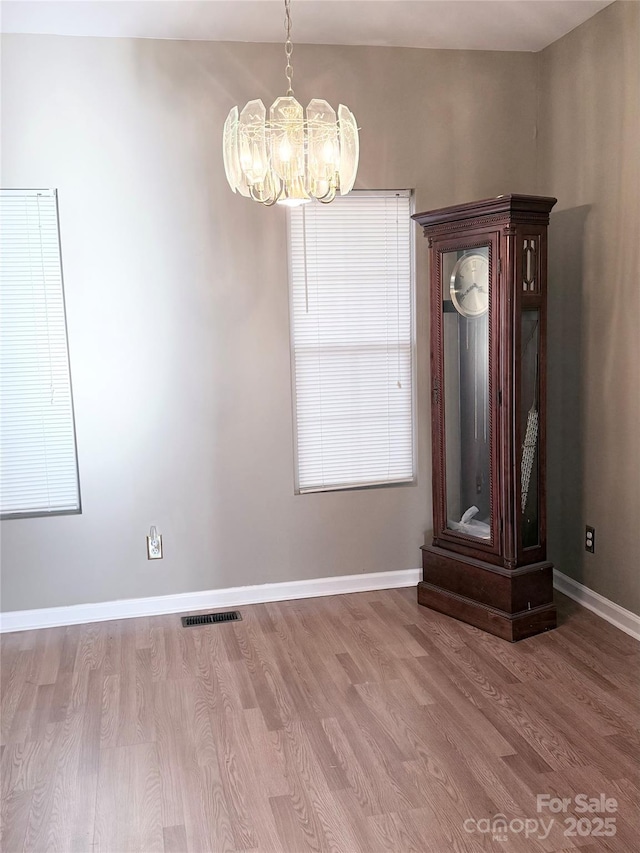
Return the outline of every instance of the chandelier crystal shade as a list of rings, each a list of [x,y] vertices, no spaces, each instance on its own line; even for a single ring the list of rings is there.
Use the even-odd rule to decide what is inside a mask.
[[[233,191],[265,205],[277,203],[295,206],[316,199],[324,204],[333,201],[337,194],[346,195],[354,185],[359,161],[359,137],[356,119],[347,107],[340,103],[337,114],[328,102],[322,99],[312,99],[305,110],[295,98],[292,87],[290,0],[285,0],[286,24],[285,54],[287,59],[285,72],[289,85],[286,96],[280,97],[270,106],[269,116],[261,99],[249,101],[240,113],[235,105],[226,119],[223,134],[223,153],[226,176]]]

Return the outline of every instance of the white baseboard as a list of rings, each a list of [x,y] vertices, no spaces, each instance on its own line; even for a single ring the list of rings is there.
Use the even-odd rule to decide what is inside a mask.
[[[421,578],[421,569],[415,568],[406,570],[359,574],[203,591],[152,597],[0,613],[0,633],[138,617],[278,601],[415,586]]]
[[[566,595],[619,629],[640,641],[640,616],[607,599],[601,595],[566,575],[554,569],[553,573],[555,589]]]
[[[406,570],[360,574],[211,590],[152,597],[0,613],[0,633],[139,617],[296,599],[415,586],[421,578],[421,568]],[[554,569],[554,587],[608,622],[636,639],[640,640],[640,617],[560,572]]]

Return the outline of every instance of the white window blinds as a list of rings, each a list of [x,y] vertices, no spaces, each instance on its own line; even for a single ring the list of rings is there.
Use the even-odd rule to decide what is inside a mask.
[[[1,190],[0,195],[0,512],[5,516],[80,511],[80,502],[72,399],[70,382],[56,192],[52,190]]]
[[[297,461],[297,489],[302,492],[368,486],[411,481],[414,477],[413,412],[412,229],[410,191],[354,192],[327,205],[309,204],[291,210],[289,220],[292,335]]]

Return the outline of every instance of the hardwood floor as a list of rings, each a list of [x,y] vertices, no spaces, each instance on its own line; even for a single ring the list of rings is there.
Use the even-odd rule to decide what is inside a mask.
[[[152,617],[4,635],[2,639],[2,852],[58,850],[67,853],[98,853],[261,850],[291,853],[307,851],[444,853],[448,851],[630,851],[638,849],[640,777],[639,643],[559,595],[559,629],[512,645],[417,605],[414,588],[242,607],[242,623],[183,629],[178,616]],[[616,812],[578,814],[573,800],[566,813],[536,810],[537,794],[616,798]],[[487,825],[500,812],[508,824],[495,841]],[[615,818],[615,837],[594,836],[593,831],[606,832],[604,818]],[[573,813],[583,821],[570,836],[564,820]]]

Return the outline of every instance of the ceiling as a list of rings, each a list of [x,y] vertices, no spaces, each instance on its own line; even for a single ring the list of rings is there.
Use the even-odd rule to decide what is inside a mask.
[[[570,31],[609,4],[612,0],[292,0],[293,43],[368,45],[460,49],[538,51]],[[259,42],[279,42],[283,40],[283,0],[84,0],[77,2],[61,0],[3,0],[1,6],[1,32],[88,36]]]

